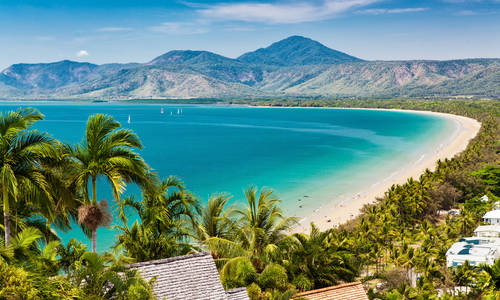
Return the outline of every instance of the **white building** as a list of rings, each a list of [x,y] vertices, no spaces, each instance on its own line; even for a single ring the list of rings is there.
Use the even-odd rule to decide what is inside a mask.
[[[463,238],[458,242],[453,244],[447,252],[446,254],[448,267],[455,267],[461,265],[467,261],[473,266],[477,266],[481,264],[485,264],[492,265],[500,256],[500,238],[487,238],[469,237],[467,238]]]
[[[500,225],[479,225],[474,231],[474,236],[477,237],[481,237],[496,238],[500,237]]]
[[[491,225],[500,224],[500,209],[495,209],[497,210],[488,211],[490,212],[485,213],[483,217],[484,221]]]

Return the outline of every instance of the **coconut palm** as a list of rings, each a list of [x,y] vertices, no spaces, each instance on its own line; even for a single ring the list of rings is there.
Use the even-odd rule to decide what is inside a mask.
[[[354,281],[359,272],[359,266],[353,254],[343,247],[342,243],[337,240],[333,230],[327,230],[322,232],[311,222],[311,230],[309,234],[301,233],[296,233],[288,237],[281,243],[280,247],[283,253],[283,263],[294,281],[298,283],[302,281],[307,281],[313,284],[309,288],[320,288],[333,285],[340,281]]]
[[[145,184],[146,174],[149,168],[135,149],[141,149],[142,145],[137,135],[131,129],[120,128],[120,123],[115,120],[110,115],[96,114],[89,117],[83,141],[68,150],[74,162],[74,184],[82,193],[84,204],[78,208],[78,221],[86,230],[90,231],[92,239],[92,252],[96,251],[97,228],[108,225],[112,218],[108,210],[108,203],[104,200],[98,201],[96,186],[98,178],[102,176],[110,183],[115,201],[118,201],[125,188],[127,183]],[[90,185],[92,198],[88,190]]]
[[[120,215],[124,225],[117,227],[121,230],[116,247],[122,247],[127,255],[139,261],[164,258],[189,253],[193,248],[189,242],[192,238],[191,230],[195,219],[195,214],[198,209],[197,199],[185,189],[181,181],[174,177],[169,177],[158,183],[154,177],[149,176],[153,184],[144,190],[140,201],[136,201],[132,196],[120,200]],[[127,208],[131,208],[139,215],[140,222],[137,221],[129,227],[126,213]]]
[[[229,239],[232,233],[232,230],[235,225],[231,219],[234,209],[231,208],[227,209],[225,208],[230,197],[225,194],[218,194],[212,196],[209,200],[207,205],[201,208],[198,214],[198,219],[195,226],[195,230],[198,240],[202,242],[212,237],[215,237]]]
[[[42,160],[50,159],[56,152],[56,140],[46,134],[29,128],[36,122],[43,119],[44,116],[37,110],[32,108],[26,108],[0,114],[0,182],[3,204],[4,222],[5,244],[9,246],[11,233],[10,220],[11,204],[21,201],[33,204],[42,199],[45,203],[35,203],[50,208],[52,197],[49,191],[49,186],[42,168]],[[38,195],[45,195],[44,199],[35,196]]]
[[[153,286],[154,280],[147,281],[142,278],[137,270],[129,269],[122,265],[118,264],[109,264],[105,257],[96,253],[86,252],[82,256],[78,262],[73,265],[68,274],[68,278],[74,286],[80,287],[87,299],[154,299]]]
[[[296,224],[297,219],[293,217],[284,217],[279,206],[280,200],[274,195],[273,190],[263,189],[259,192],[256,187],[251,186],[245,191],[245,195],[248,205],[243,209],[236,209],[234,213],[237,218],[233,231],[233,237],[229,238],[213,237],[209,238],[205,241],[215,258],[218,265],[223,267],[222,273],[225,268],[233,267],[241,261],[250,260],[255,268],[259,272],[263,270],[265,261],[270,261],[273,256],[277,254],[278,247],[277,244],[286,237],[286,231]]]
[[[236,210],[235,213],[241,217],[238,219],[239,229],[237,232],[238,238],[242,243],[244,248],[252,249],[254,255],[259,256],[270,253],[276,249],[276,244],[286,236],[286,230],[288,230],[297,223],[297,218],[293,217],[284,217],[281,209],[279,205],[281,201],[277,198],[272,190],[268,189],[261,189],[260,193],[255,186],[250,186],[245,192],[245,196],[248,206],[241,210]]]

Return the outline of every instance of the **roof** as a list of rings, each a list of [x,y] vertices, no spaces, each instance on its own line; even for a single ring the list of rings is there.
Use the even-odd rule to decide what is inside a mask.
[[[498,208],[497,210],[493,210],[485,213],[483,217],[485,219],[499,219],[500,217],[500,211]]]
[[[476,232],[495,232],[500,233],[500,225],[480,225],[473,231]]]
[[[226,292],[221,283],[215,263],[209,252],[202,252],[188,255],[132,264],[127,267],[138,270],[144,279],[149,280],[155,277],[154,290],[155,294],[158,299],[167,299],[172,300],[179,299],[236,300],[248,300],[246,293],[246,288],[231,290]]]
[[[226,291],[227,299],[230,300],[247,300],[249,299],[246,288],[242,287],[243,288],[237,288],[229,290]]]
[[[308,291],[297,294],[294,298],[303,298],[309,300],[368,300],[368,297],[361,282],[352,282],[329,287],[325,288]]]

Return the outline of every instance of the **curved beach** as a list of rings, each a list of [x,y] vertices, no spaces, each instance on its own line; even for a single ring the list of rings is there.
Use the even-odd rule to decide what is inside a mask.
[[[295,228],[294,232],[309,232],[311,222],[313,222],[322,230],[345,223],[345,222],[358,216],[362,207],[366,204],[374,203],[376,199],[383,196],[385,192],[394,184],[403,184],[409,177],[417,178],[427,169],[433,171],[438,160],[443,160],[447,158],[451,158],[455,155],[465,150],[470,140],[476,136],[482,124],[475,119],[449,114],[425,111],[391,110],[388,111],[399,111],[413,113],[434,115],[451,120],[456,123],[456,130],[451,134],[450,138],[443,142],[437,149],[427,152],[425,156],[411,164],[411,167],[406,166],[397,172],[364,189],[357,190],[354,197],[340,201],[339,199],[333,199],[315,209],[313,213],[306,216],[301,219],[299,225]],[[384,109],[375,109],[378,110],[386,110]]]

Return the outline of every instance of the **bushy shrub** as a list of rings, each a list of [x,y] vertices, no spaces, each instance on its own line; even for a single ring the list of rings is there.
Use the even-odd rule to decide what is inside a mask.
[[[261,293],[262,292],[260,287],[255,283],[253,283],[248,286],[247,287],[247,293],[250,299],[252,300],[256,300],[260,299]]]
[[[270,264],[263,271],[258,278],[258,283],[261,288],[266,289],[270,288],[271,289],[275,288],[281,290],[286,290],[288,281],[288,277],[285,268],[277,264]]]
[[[294,286],[301,291],[306,291],[311,290],[314,286],[314,285],[308,277],[302,274],[301,274],[296,277],[295,278],[292,283],[293,283]]]

